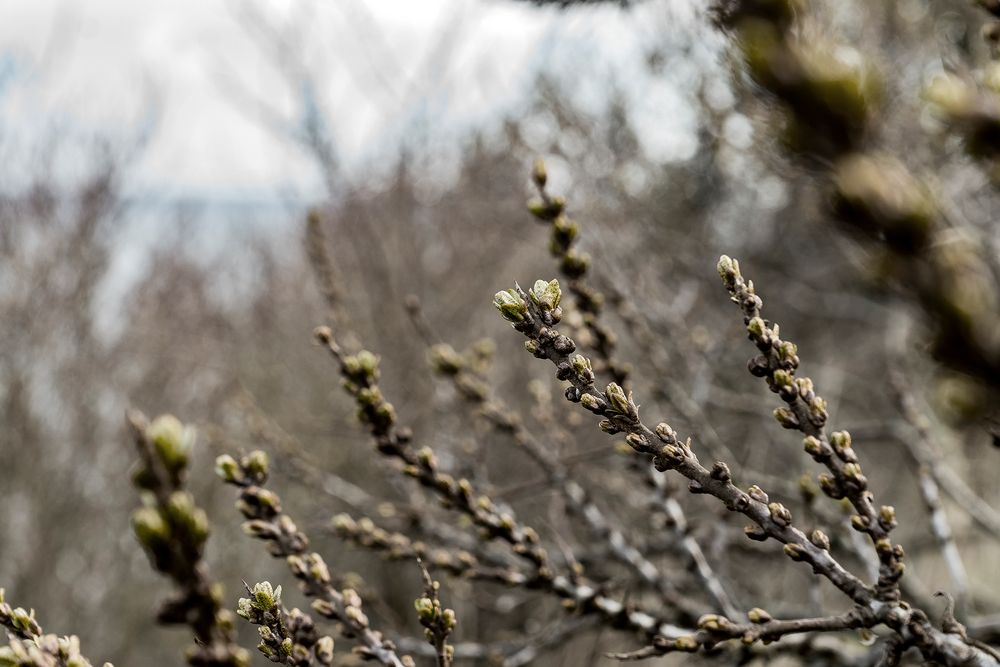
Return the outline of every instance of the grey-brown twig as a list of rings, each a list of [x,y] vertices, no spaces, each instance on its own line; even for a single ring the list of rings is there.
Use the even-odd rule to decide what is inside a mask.
[[[266,454],[256,450],[238,461],[228,455],[219,456],[216,466],[217,472],[224,481],[240,489],[239,509],[245,518],[243,529],[250,536],[267,542],[271,556],[285,559],[304,594],[314,599],[312,608],[322,616],[340,622],[343,636],[355,639],[358,645],[353,649],[366,659],[376,661],[387,667],[412,667],[412,658],[398,655],[393,645],[371,626],[369,619],[362,609],[362,598],[353,588],[338,590],[330,571],[320,554],[309,550],[309,539],[282,510],[280,499],[275,493],[263,487],[268,478],[269,463]]]

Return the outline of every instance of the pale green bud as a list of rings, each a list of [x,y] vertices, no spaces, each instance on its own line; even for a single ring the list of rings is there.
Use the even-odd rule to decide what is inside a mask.
[[[561,300],[561,289],[557,278],[547,282],[543,280],[537,280],[532,289],[528,292],[531,298],[543,311],[551,311],[558,307]]]
[[[362,372],[369,376],[375,376],[377,372],[379,360],[378,356],[371,352],[366,350],[362,350],[355,356]]]
[[[217,475],[227,483],[240,483],[243,479],[243,475],[239,465],[233,457],[227,454],[223,454],[216,458],[215,471]]]
[[[843,451],[852,446],[852,440],[848,431],[835,431],[830,436],[830,443],[836,451]]]
[[[34,618],[33,612],[29,612],[23,608],[19,607],[12,610],[10,614],[10,620],[15,629],[25,634],[32,635],[38,634],[39,627]]]
[[[314,646],[314,652],[318,662],[322,665],[332,665],[334,654],[334,640],[328,636],[323,636],[318,639]]]
[[[453,347],[447,344],[436,344],[430,350],[430,362],[435,371],[447,375],[453,375],[462,369],[465,364],[464,360],[461,355],[456,352]]]
[[[266,452],[259,450],[254,450],[244,458],[243,464],[247,472],[254,478],[266,478],[269,472],[269,458]]]
[[[532,179],[537,186],[541,188],[545,186],[547,181],[547,170],[544,162],[540,157],[533,162]]]
[[[673,644],[673,648],[678,651],[691,653],[699,651],[700,646],[698,639],[692,636],[683,636],[674,640]]]
[[[733,259],[726,255],[722,255],[717,264],[717,269],[720,276],[726,283],[727,285],[734,281],[736,277],[740,276],[740,273],[738,261]]]
[[[773,414],[776,420],[786,429],[796,429],[800,426],[798,419],[792,411],[784,407],[774,409]]]
[[[427,596],[416,599],[414,605],[420,621],[425,624],[433,622],[435,615],[435,606],[433,600]]]
[[[149,507],[143,507],[136,510],[132,516],[133,529],[139,542],[145,547],[152,549],[169,539],[169,528],[163,518],[157,510]]]
[[[253,600],[254,607],[262,611],[267,612],[271,611],[280,603],[281,587],[273,588],[269,581],[256,583],[252,590]]]
[[[167,414],[158,417],[147,427],[146,436],[152,444],[158,457],[169,470],[176,471],[184,467],[187,463],[190,450],[193,445],[195,437],[194,429],[185,425],[172,415]]]
[[[579,375],[588,371],[592,371],[592,365],[590,360],[582,355],[577,354],[572,357],[571,362],[574,369]]]
[[[607,386],[605,394],[614,409],[623,414],[631,414],[631,402],[628,396],[626,396],[625,391],[616,383],[612,382]]]
[[[829,539],[825,533],[819,529],[815,529],[810,536],[810,540],[812,544],[821,549],[827,551],[830,549],[830,543]]]
[[[802,561],[805,557],[805,550],[801,545],[793,543],[789,543],[784,545],[783,549],[786,555],[793,561]]]
[[[250,599],[248,598],[239,598],[236,612],[238,616],[250,621],[255,615],[255,610]]]
[[[518,323],[524,321],[527,311],[527,305],[524,300],[516,290],[512,289],[508,289],[497,293],[494,298],[494,305],[506,320],[513,323]]]
[[[591,411],[595,412],[601,409],[601,402],[594,396],[585,393],[581,395],[581,399],[580,402],[583,407]]]
[[[332,520],[332,524],[335,530],[339,532],[353,532],[357,529],[357,524],[349,514],[341,513],[334,516]]]

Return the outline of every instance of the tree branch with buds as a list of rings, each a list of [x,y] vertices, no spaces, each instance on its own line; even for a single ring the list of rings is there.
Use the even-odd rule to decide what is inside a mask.
[[[969,664],[996,665],[992,655],[966,642],[961,635],[936,629],[924,613],[899,600],[894,584],[902,570],[890,567],[902,558],[901,550],[877,544],[877,550],[886,563],[877,590],[869,587],[842,566],[829,552],[829,538],[817,529],[808,536],[793,524],[791,513],[780,502],[771,501],[764,491],[754,484],[745,491],[734,485],[731,471],[725,462],[717,461],[708,469],[700,463],[689,439],[683,442],[669,425],[663,422],[652,428],[643,421],[632,395],[612,381],[603,392],[597,389],[595,373],[588,358],[576,353],[576,342],[556,329],[561,317],[552,282],[538,281],[529,293],[517,286],[496,294],[493,304],[514,329],[527,337],[525,348],[537,358],[550,360],[556,367],[556,379],[567,381],[566,398],[602,418],[600,428],[609,434],[626,433],[626,442],[638,453],[646,456],[658,471],[675,470],[688,479],[691,493],[711,495],[753,522],[745,531],[749,538],[761,541],[773,538],[784,545],[784,552],[791,560],[808,564],[814,573],[827,579],[855,604],[851,611],[832,622],[829,618],[771,625],[766,638],[773,640],[802,628],[810,631],[828,627],[840,630],[850,618],[850,627],[888,626],[900,635],[903,646],[915,646],[928,658],[950,665]],[[858,511],[878,524],[862,526],[876,541],[883,540],[894,520],[891,510],[875,512],[848,437],[839,435],[836,446],[819,439],[827,417],[825,403],[815,397],[809,382],[794,383],[788,371],[799,365],[794,346],[784,342],[756,314],[761,302],[749,285],[743,283],[736,264],[724,257],[718,268],[726,284],[754,316],[747,319],[752,338],[768,345],[764,365],[752,361],[752,367],[766,369],[765,376],[784,371],[775,382],[776,390],[789,397],[792,406],[777,414],[791,427],[807,429],[807,449],[818,449],[818,456],[835,471],[826,484],[832,492],[855,495]],[[701,619],[698,634],[658,639],[642,656],[709,648],[733,636],[721,628],[745,628],[714,615]],[[749,645],[764,635],[744,632],[738,636]],[[831,462],[835,453],[844,457],[840,462]]]
[[[313,599],[312,609],[326,618],[339,622],[341,634],[356,641],[355,651],[365,659],[375,661],[386,667],[413,667],[412,658],[398,655],[393,644],[372,628],[368,616],[364,613],[362,599],[353,588],[338,590],[330,571],[321,555],[308,549],[309,539],[282,509],[280,498],[273,492],[263,487],[268,478],[269,463],[265,452],[253,451],[239,461],[228,455],[219,456],[216,465],[217,474],[226,482],[240,488],[240,497],[237,507],[246,519],[242,528],[250,536],[267,542],[270,554],[277,558],[284,558],[304,594]],[[313,651],[318,659],[320,652],[325,653],[325,644],[319,652],[314,644]],[[248,614],[253,610],[242,605],[240,609]],[[267,605],[272,612],[276,604]]]
[[[157,619],[164,624],[186,624],[193,630],[196,644],[187,651],[187,662],[194,667],[247,667],[250,658],[247,651],[235,644],[232,614],[222,606],[223,588],[209,577],[204,551],[209,533],[208,519],[204,510],[196,506],[193,496],[184,489],[191,449],[195,440],[195,431],[170,415],[163,415],[150,422],[138,410],[127,413],[127,422],[140,459],[133,473],[133,479],[144,504],[132,514],[132,524],[136,537],[146,552],[154,569],[169,577],[178,589],[177,595],[164,602]]]
[[[19,607],[13,608],[6,602],[4,589],[0,589],[0,626],[6,629],[9,639],[8,645],[0,647],[0,665],[14,667],[91,667],[91,663],[81,652],[79,639],[76,635],[60,637],[53,634],[45,634],[35,617],[34,610],[29,611]],[[103,667],[114,667],[109,663],[105,662]]]

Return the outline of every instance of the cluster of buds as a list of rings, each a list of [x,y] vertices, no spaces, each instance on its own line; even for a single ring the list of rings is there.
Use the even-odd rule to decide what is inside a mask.
[[[781,339],[779,326],[764,319],[759,315],[763,302],[755,291],[753,282],[744,280],[737,261],[723,255],[718,262],[717,269],[733,302],[739,305],[746,318],[748,336],[761,353],[749,360],[748,369],[755,376],[765,378],[770,389],[781,397],[789,405],[774,409],[774,417],[784,428],[808,432],[822,429],[828,418],[826,401],[815,393],[813,382],[808,377],[796,378],[795,374],[800,364],[797,347],[794,343]]]
[[[533,286],[529,291],[529,296],[534,303],[541,311],[553,313],[553,317],[558,321],[559,316],[555,314],[561,312],[559,308],[562,294],[559,282],[556,278],[546,282],[540,279],[535,282]]]
[[[495,294],[493,303],[503,318],[510,322],[515,324],[523,322],[528,315],[527,303],[516,288],[499,291]]]
[[[464,397],[476,404],[485,404],[491,392],[486,375],[492,363],[495,345],[492,339],[486,338],[478,341],[460,354],[452,346],[444,343],[434,344],[429,351],[429,361],[434,372],[449,379]]]
[[[298,609],[286,610],[281,603],[281,587],[273,588],[266,580],[246,589],[250,597],[238,599],[237,615],[258,626],[260,641],[257,649],[272,662],[298,667],[310,667],[314,665],[332,665],[334,656],[334,640],[328,636],[318,636],[312,617]]]
[[[945,122],[965,139],[966,148],[971,155],[986,159],[994,159],[998,156],[996,143],[993,138],[1000,132],[1000,63],[990,62],[979,74],[979,81],[949,73],[939,73],[925,87],[924,96],[931,104],[932,108]],[[995,22],[989,34],[995,43],[999,33]]]
[[[231,613],[222,607],[223,591],[221,585],[210,580],[202,557],[210,530],[207,515],[184,488],[188,462],[195,439],[195,431],[170,415],[163,415],[148,423],[143,415],[130,411],[128,420],[139,454],[139,460],[133,475],[134,483],[141,493],[142,506],[132,513],[132,529],[155,569],[173,579],[179,590],[176,595],[162,604],[157,620],[165,624],[185,624],[191,626],[198,643],[187,651],[188,664],[245,667],[249,662],[249,654],[235,644]]]
[[[308,537],[298,529],[293,520],[283,512],[280,497],[272,491],[263,487],[268,478],[269,460],[266,452],[255,450],[237,460],[227,454],[217,457],[215,468],[218,475],[224,481],[240,488],[240,493],[236,506],[245,519],[242,527],[245,534],[269,542],[272,553],[278,555],[301,554],[307,549],[309,542]]]
[[[937,204],[924,184],[914,177],[900,161],[888,156],[855,155],[841,160],[833,173],[834,211],[839,218],[872,236],[882,239],[895,251],[908,254],[920,251],[929,243],[937,212]]]
[[[380,376],[378,356],[368,350],[363,350],[353,355],[344,355],[334,339],[333,332],[329,327],[321,326],[314,331],[315,338],[329,349],[339,361],[343,388],[353,396],[358,407],[358,419],[371,429],[376,438],[384,438],[392,432],[397,420],[394,406],[384,399],[378,386],[378,380]]]
[[[361,609],[362,601],[354,589],[338,590],[328,567],[319,553],[308,551],[309,539],[288,515],[283,513],[278,495],[260,486],[267,480],[267,457],[261,452],[253,452],[238,462],[227,454],[218,458],[215,468],[222,479],[241,489],[237,507],[246,520],[243,525],[244,533],[267,542],[271,556],[284,559],[304,594],[313,599],[312,609],[320,615],[340,622],[342,634],[360,639],[354,650],[365,658],[375,660],[388,667],[402,667],[410,662],[396,654],[394,646],[371,627],[368,618]],[[270,649],[282,662],[286,647],[293,658],[315,658],[319,664],[332,664],[332,640],[308,645],[300,641],[306,649],[295,652],[296,635],[273,634],[273,630],[266,637],[262,632],[262,651],[271,658]],[[241,602],[237,613],[252,620],[256,606],[270,612],[280,607],[280,587],[273,591],[269,583],[264,582],[252,588],[252,598]],[[299,617],[301,629],[312,626]],[[282,644],[290,637],[293,645]],[[311,663],[289,662],[294,665]],[[321,662],[329,657],[330,662]]]
[[[424,627],[426,640],[434,647],[437,654],[439,667],[448,667],[454,662],[454,647],[446,641],[457,625],[457,618],[455,613],[452,609],[443,607],[439,596],[440,586],[439,582],[432,579],[429,573],[418,559],[424,580],[424,595],[415,600],[414,605],[420,624]]]
[[[21,607],[13,608],[5,601],[5,591],[0,588],[0,625],[6,628],[14,634],[23,638],[31,638],[42,634],[42,630],[35,618],[34,611],[28,611]]]
[[[180,555],[178,549],[201,556],[209,533],[207,514],[196,505],[191,494],[182,489],[189,455],[195,439],[194,430],[171,415],[161,415],[144,427],[141,437],[142,457],[133,474],[133,482],[142,492],[143,506],[132,513],[132,526],[138,540],[147,552],[155,567],[162,572],[170,572]]]
[[[445,344],[436,344],[429,349],[429,358],[431,365],[435,372],[445,376],[455,376],[467,366],[466,360],[463,355],[457,352],[451,345]]]
[[[719,273],[733,301],[740,306],[746,319],[749,336],[762,353],[750,361],[749,368],[754,375],[766,378],[771,389],[780,395],[787,405],[775,409],[774,416],[783,427],[802,432],[805,436],[803,443],[805,451],[829,470],[818,476],[819,489],[833,500],[847,499],[857,513],[852,519],[853,528],[869,535],[881,564],[878,586],[879,595],[889,601],[899,596],[896,584],[904,571],[902,547],[891,543],[887,536],[895,525],[894,512],[889,508],[876,509],[850,435],[847,431],[833,432],[828,438],[824,430],[828,417],[826,401],[816,394],[811,379],[794,377],[799,361],[794,344],[780,339],[777,325],[772,325],[759,316],[763,302],[755,293],[752,281],[745,281],[735,260],[722,256],[718,264]],[[798,545],[785,545],[788,555],[795,558],[803,554],[788,552],[796,549]],[[754,530],[751,538],[761,531]]]
[[[424,596],[415,600],[415,608],[417,612],[419,621],[427,630],[428,637],[430,637],[432,630],[432,626],[438,626],[450,633],[457,624],[455,612],[449,608],[442,608],[439,600]]]
[[[27,638],[13,637],[8,645],[0,647],[0,667],[91,667],[91,663],[81,654],[79,638],[75,636],[60,637],[53,634],[40,634]],[[104,667],[111,667],[110,663],[104,663]]]
[[[560,262],[560,268],[564,276],[571,280],[578,280],[585,275],[590,265],[590,256],[577,251],[572,247],[579,234],[578,224],[565,215],[565,198],[550,195],[546,190],[547,172],[543,162],[539,160],[535,162],[532,174],[532,180],[538,191],[538,197],[528,201],[528,210],[539,222],[551,225],[552,232],[549,247],[550,251]]]
[[[603,294],[589,285],[583,280],[590,267],[591,259],[588,254],[577,251],[574,245],[579,235],[579,226],[564,214],[565,201],[562,197],[552,196],[546,191],[547,175],[544,163],[539,159],[533,167],[532,180],[538,192],[538,197],[529,201],[528,209],[537,220],[551,226],[550,252],[558,261],[561,274],[569,281],[569,289],[572,294],[578,317],[574,326],[574,333],[583,344],[597,352],[602,370],[606,368],[617,382],[624,385],[629,371],[628,367],[614,358],[614,349],[617,343],[614,333],[602,323],[599,316],[605,301]],[[552,322],[545,322],[551,326]]]
[[[238,486],[259,485],[266,483],[269,473],[269,458],[265,451],[255,450],[250,453],[241,457],[239,461],[227,454],[221,455],[216,459],[215,470],[217,475],[227,483]]]
[[[738,34],[740,48],[750,74],[760,86],[780,100],[786,110],[784,139],[791,148],[809,156],[829,159],[858,149],[865,140],[874,110],[881,98],[882,86],[876,71],[857,53],[842,45],[827,43],[822,40],[797,38],[790,29],[799,3],[794,0],[736,0],[735,7],[723,18]]]
[[[558,324],[562,317],[562,309],[560,305],[562,294],[558,279],[553,279],[549,281],[537,280],[527,294],[540,321],[547,326]],[[500,313],[502,317],[516,326],[532,321],[528,302],[525,298],[525,292],[517,285],[513,288],[497,292],[494,298],[494,305]]]

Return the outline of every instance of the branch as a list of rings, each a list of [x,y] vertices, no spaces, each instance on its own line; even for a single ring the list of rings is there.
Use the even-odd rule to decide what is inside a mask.
[[[576,343],[555,328],[561,317],[558,281],[537,281],[529,294],[518,286],[496,294],[493,304],[510,324],[527,338],[525,348],[537,358],[548,359],[557,367],[556,378],[570,382],[565,398],[604,418],[599,427],[609,434],[626,432],[626,441],[637,453],[647,456],[658,471],[674,470],[690,480],[689,491],[719,498],[729,510],[743,514],[754,522],[746,531],[749,538],[763,541],[771,537],[784,544],[784,553],[793,560],[808,563],[815,573],[826,578],[857,604],[852,613],[868,625],[885,624],[898,633],[905,645],[918,647],[927,659],[937,660],[946,665],[998,665],[990,652],[971,644],[963,634],[937,630],[922,611],[868,587],[829,555],[829,539],[818,529],[808,538],[791,523],[791,514],[781,503],[771,502],[760,488],[752,485],[746,492],[733,485],[731,472],[725,462],[716,462],[710,470],[701,465],[692,449],[690,439],[683,443],[669,425],[661,422],[653,430],[641,420],[635,400],[614,382],[603,392],[596,390],[596,377],[588,359],[575,353]],[[802,417],[811,419],[813,431],[825,422],[825,405],[812,394],[811,383],[802,383],[796,392],[788,382],[777,382],[784,395],[803,393],[809,409]],[[660,651],[669,646],[674,650],[696,650],[704,644],[689,636],[659,638]],[[769,344],[779,343],[783,363],[796,366],[795,349],[779,340],[776,331],[768,334]],[[719,262],[727,284],[737,288],[738,267],[732,262]],[[701,631],[733,624],[730,620],[710,616]],[[845,461],[857,467],[842,475],[859,486],[860,468],[855,461]],[[837,454],[854,459],[848,440],[838,441]],[[761,303],[746,285],[753,309],[759,309]],[[891,524],[889,512],[880,512],[877,519]],[[862,507],[871,503],[870,497],[858,498]],[[799,417],[789,409],[786,422]],[[831,477],[825,486],[832,489],[836,478]],[[758,336],[764,339],[763,321]],[[751,634],[750,644],[758,639]]]
[[[21,667],[91,667],[89,660],[81,654],[79,639],[76,635],[61,637],[51,634],[46,635],[35,618],[34,610],[28,611],[20,607],[12,608],[5,600],[4,590],[0,588],[0,626],[5,628],[10,636],[8,645],[0,647],[0,664]],[[112,667],[111,663],[107,662],[102,667]]]
[[[170,415],[159,416],[150,424],[139,411],[129,411],[126,419],[140,458],[132,478],[143,499],[143,505],[132,514],[132,523],[135,534],[155,569],[170,578],[178,589],[177,594],[162,605],[157,617],[160,624],[188,625],[193,632],[196,643],[187,653],[187,662],[194,667],[247,667],[249,654],[235,643],[231,613],[221,607],[222,587],[210,578],[204,556],[209,530],[207,515],[184,488],[190,452],[195,440],[194,430]]]
[[[273,590],[270,582],[259,582],[252,588],[244,583],[250,598],[239,598],[237,614],[258,627],[260,639],[258,650],[271,661],[295,667],[329,666],[333,664],[334,654],[334,640],[328,636],[319,636],[311,617],[298,609],[287,610],[281,603],[281,586]]]
[[[779,423],[785,428],[799,431],[806,436],[803,442],[805,448],[815,461],[825,466],[829,472],[820,476],[820,488],[834,500],[847,498],[857,513],[852,519],[852,526],[859,532],[868,534],[881,563],[876,591],[881,600],[899,601],[898,582],[905,570],[902,547],[891,543],[889,533],[896,525],[894,508],[886,505],[875,510],[874,499],[851,442],[850,434],[845,431],[836,432],[828,437],[824,428],[828,418],[825,400],[816,395],[811,378],[795,378],[799,362],[796,344],[780,339],[778,325],[761,319],[762,300],[755,292],[752,281],[744,281],[737,262],[724,255],[719,261],[718,269],[732,300],[741,307],[749,336],[761,353],[748,363],[751,374],[765,379],[771,391],[778,394],[788,406],[775,409],[774,414]]]
[[[626,628],[651,636],[657,634],[683,634],[683,630],[672,625],[656,615],[633,605],[627,606],[611,598],[585,578],[581,572],[572,570],[567,574],[555,572],[536,529],[519,523],[511,513],[501,510],[489,496],[478,493],[468,479],[455,480],[452,476],[440,471],[437,459],[432,449],[427,446],[415,451],[411,444],[412,434],[409,429],[398,427],[395,409],[384,397],[378,385],[378,356],[364,350],[355,355],[346,355],[336,341],[330,328],[320,327],[314,332],[319,342],[324,345],[339,365],[345,388],[357,401],[359,418],[368,428],[378,452],[403,464],[403,472],[440,497],[447,507],[463,514],[483,531],[484,539],[498,539],[508,544],[512,552],[530,564],[534,571],[527,586],[548,591],[561,598],[567,611],[577,610],[598,615],[611,627]]]
[[[377,661],[385,667],[413,667],[412,658],[397,655],[394,645],[371,627],[368,617],[362,610],[363,601],[354,589],[337,590],[329,569],[319,553],[308,551],[309,539],[282,510],[280,499],[275,493],[263,487],[268,478],[269,466],[266,454],[256,450],[238,462],[228,454],[217,458],[216,470],[224,481],[241,489],[238,508],[247,520],[243,525],[244,532],[250,536],[267,542],[271,556],[285,559],[305,595],[314,599],[313,609],[322,616],[340,622],[342,634],[356,639],[360,645],[355,650],[367,659]]]

